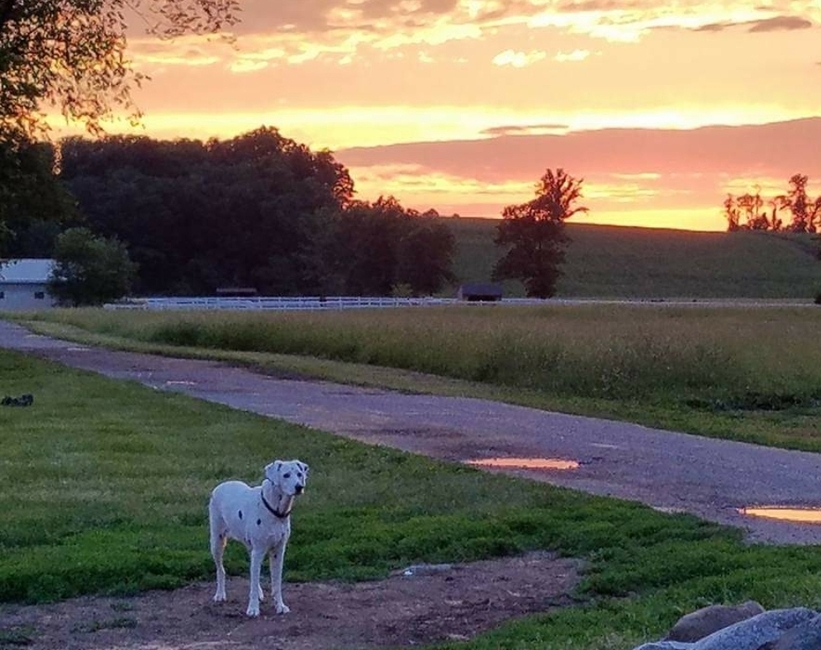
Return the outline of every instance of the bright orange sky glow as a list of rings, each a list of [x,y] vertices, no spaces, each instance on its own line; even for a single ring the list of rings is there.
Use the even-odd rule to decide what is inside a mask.
[[[499,217],[502,207],[532,199],[535,183],[547,167],[561,167],[584,180],[583,196],[590,213],[573,221],[723,231],[721,204],[727,192],[743,193],[759,185],[765,195],[786,190],[788,177],[799,172],[810,176],[810,190],[821,194],[821,2],[768,0],[757,4],[707,1],[597,0],[245,0],[235,46],[218,39],[184,38],[170,43],[134,36],[128,48],[136,68],[152,78],[135,96],[146,117],[141,133],[160,138],[230,137],[266,124],[313,148],[329,147],[353,175],[359,199],[394,194],[406,207],[472,216]],[[128,130],[124,122],[110,126],[112,132]]]

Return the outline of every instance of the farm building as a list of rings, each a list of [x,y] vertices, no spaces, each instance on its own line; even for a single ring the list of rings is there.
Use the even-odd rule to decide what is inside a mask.
[[[489,283],[465,283],[460,286],[457,295],[457,299],[469,301],[473,302],[478,301],[500,301],[503,295],[503,291],[500,285]]]
[[[47,283],[54,264],[52,259],[18,259],[0,261],[0,310],[26,310],[46,308],[54,306],[56,302],[48,292]]]

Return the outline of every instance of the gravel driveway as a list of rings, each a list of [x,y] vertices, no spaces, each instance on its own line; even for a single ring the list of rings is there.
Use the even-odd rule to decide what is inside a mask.
[[[689,512],[712,521],[746,528],[750,541],[795,544],[821,544],[821,524],[790,523],[743,516],[737,509],[755,505],[821,506],[821,454],[775,449],[648,428],[634,424],[559,414],[478,399],[409,394],[321,382],[277,379],[218,362],[172,358],[91,348],[34,334],[15,324],[0,320],[0,346],[119,379],[131,379],[159,389],[179,392],[202,399],[312,427],[372,444],[381,444],[450,461],[497,457],[557,458],[579,461],[577,470],[495,470],[601,495],[640,501],[660,509]]]

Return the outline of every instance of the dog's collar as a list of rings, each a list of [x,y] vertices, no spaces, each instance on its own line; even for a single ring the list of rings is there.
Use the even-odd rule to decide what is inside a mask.
[[[266,508],[270,512],[276,517],[280,519],[285,519],[290,516],[292,507],[285,512],[281,513],[271,506],[265,498],[264,494],[260,494],[263,503]]]

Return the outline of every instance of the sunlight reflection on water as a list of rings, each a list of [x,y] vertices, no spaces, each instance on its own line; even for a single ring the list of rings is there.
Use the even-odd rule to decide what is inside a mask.
[[[463,461],[467,464],[480,467],[503,468],[526,469],[555,470],[564,470],[577,469],[579,465],[578,461],[549,458],[488,458],[486,459],[478,459]]]
[[[758,506],[754,507],[738,508],[740,514],[748,516],[794,522],[821,524],[821,508],[799,507]]]

